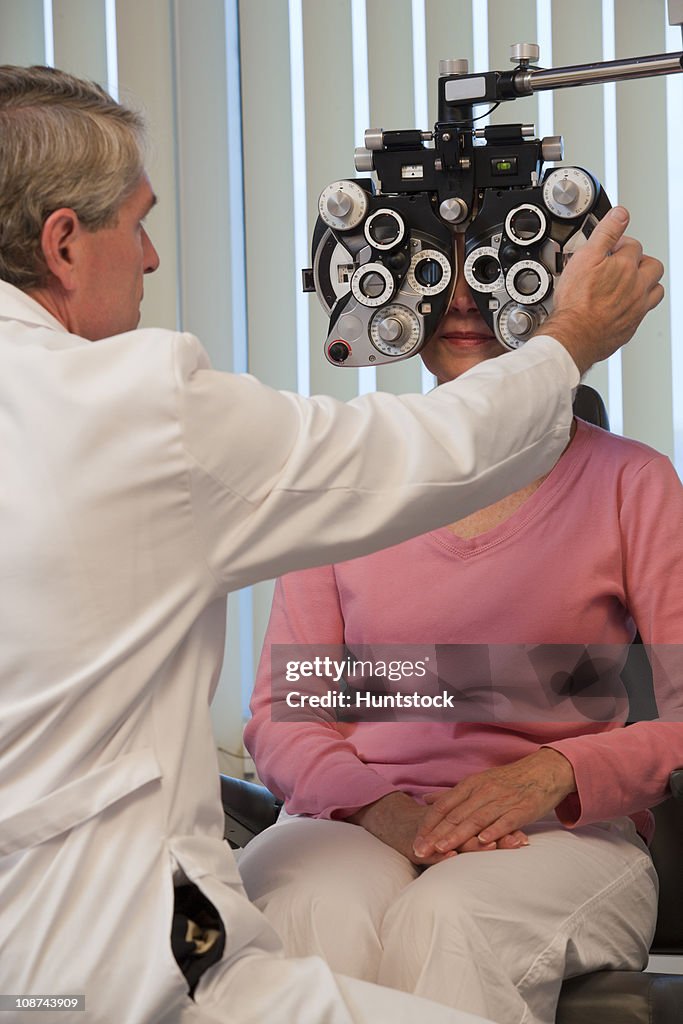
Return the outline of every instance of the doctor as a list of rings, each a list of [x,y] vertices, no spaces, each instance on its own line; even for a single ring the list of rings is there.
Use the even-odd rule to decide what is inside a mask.
[[[626,217],[610,213],[564,275],[548,336],[484,365],[427,397],[376,394],[345,404],[272,391],[253,378],[215,373],[194,336],[160,329],[136,330],[145,277],[160,261],[142,222],[156,200],[143,169],[143,124],[97,87],[55,70],[2,67],[0,71],[0,576],[0,993],[21,996],[85,995],[86,1012],[54,1013],[55,1020],[85,1024],[286,1024],[474,1020],[443,1007],[335,976],[319,959],[287,960],[274,931],[245,897],[232,855],[222,840],[222,814],[208,708],[221,668],[227,591],[304,566],[356,556],[466,515],[546,472],[568,441],[572,387],[589,365],[621,346],[662,295],[662,266],[623,235]],[[17,1006],[12,1021],[34,1020]]]

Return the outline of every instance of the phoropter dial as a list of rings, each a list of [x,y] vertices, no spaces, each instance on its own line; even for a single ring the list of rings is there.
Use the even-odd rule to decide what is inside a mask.
[[[421,339],[421,325],[417,316],[409,307],[394,303],[375,313],[370,324],[370,339],[374,347],[385,356],[405,356],[418,346]]]
[[[407,282],[412,289],[419,294],[426,296],[430,296],[440,293],[450,284],[452,273],[450,263],[444,254],[435,249],[424,249],[413,255],[406,277]]]
[[[394,210],[387,208],[381,208],[369,216],[364,226],[365,239],[377,250],[386,251],[392,249],[403,240],[405,233],[405,224],[403,218]]]
[[[568,219],[581,217],[590,211],[595,201],[597,192],[596,185],[591,175],[580,167],[563,167],[554,169],[543,182],[543,200],[550,213],[559,218]]]
[[[467,257],[464,264],[464,275],[467,282],[473,290],[486,293],[494,292],[503,286],[503,274],[498,254],[498,250],[491,246],[480,245],[471,252]]]
[[[504,344],[509,348],[513,349],[521,347],[531,336],[540,325],[547,318],[547,312],[543,306],[539,305],[532,309],[517,305],[515,302],[510,302],[501,310],[497,323],[497,327]]]
[[[519,303],[523,305],[531,305],[541,302],[550,292],[552,285],[552,278],[545,266],[536,260],[527,259],[516,262],[508,271],[505,278],[505,286],[510,296]]]
[[[367,212],[369,200],[369,194],[353,180],[340,180],[328,185],[320,195],[318,207],[320,216],[324,223],[335,230],[344,231],[351,230],[361,223]]]
[[[544,211],[538,206],[525,203],[516,207],[508,213],[505,222],[505,230],[508,237],[517,244],[525,247],[536,243],[544,237],[547,231],[547,221]]]
[[[395,287],[394,279],[391,273],[383,264],[376,262],[371,262],[363,265],[356,270],[351,279],[350,285],[352,294],[361,305],[369,307],[379,306],[387,302],[392,298]]]

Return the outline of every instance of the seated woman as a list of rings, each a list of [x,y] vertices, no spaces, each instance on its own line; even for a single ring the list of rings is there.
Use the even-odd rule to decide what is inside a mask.
[[[246,848],[240,864],[247,892],[280,932],[289,955],[322,954],[336,971],[414,992],[505,1024],[552,1024],[562,978],[605,968],[641,969],[646,962],[656,916],[657,882],[646,846],[652,825],[647,809],[666,798],[669,771],[683,764],[677,649],[683,638],[683,489],[668,459],[647,447],[575,420],[572,440],[550,474],[496,504],[457,523],[368,557],[289,575],[278,582],[245,738],[262,781],[285,800],[286,814]],[[577,715],[559,685],[555,716],[540,712],[533,720],[442,721],[278,721],[271,670],[271,644],[518,645],[591,645],[622,654],[638,629],[650,652],[662,720],[623,726],[626,713],[595,722]],[[465,281],[459,276],[448,316],[421,356],[440,384],[503,352],[480,316]],[[517,667],[519,685],[541,694],[530,661]]]

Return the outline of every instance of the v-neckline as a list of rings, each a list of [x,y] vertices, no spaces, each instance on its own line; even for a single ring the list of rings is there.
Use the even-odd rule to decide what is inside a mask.
[[[526,499],[503,521],[473,537],[467,538],[460,537],[447,526],[431,532],[429,536],[437,544],[464,560],[484,553],[498,546],[525,529],[528,524],[538,516],[553,498],[571,482],[580,464],[582,456],[591,439],[590,427],[578,418],[576,433],[563,454],[545,479],[533,493]]]

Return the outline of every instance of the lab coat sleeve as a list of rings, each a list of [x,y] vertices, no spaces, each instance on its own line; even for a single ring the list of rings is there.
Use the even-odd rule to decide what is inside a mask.
[[[271,389],[249,375],[229,375],[212,370],[200,344],[190,335],[174,336],[179,416],[188,466],[195,526],[207,564],[228,591],[296,569],[358,556],[463,517],[479,507],[489,505],[548,471],[566,446],[572,413],[572,390],[578,383],[578,371],[564,348],[552,338],[534,338],[519,351],[488,361],[426,396],[373,393],[344,404],[326,396],[307,398]]]

